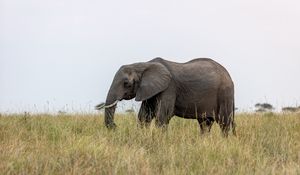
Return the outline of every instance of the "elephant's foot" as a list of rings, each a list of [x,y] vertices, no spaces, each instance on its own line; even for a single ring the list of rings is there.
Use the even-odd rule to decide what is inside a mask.
[[[114,123],[107,123],[105,124],[108,129],[112,130],[116,129],[117,125]]]
[[[223,137],[227,138],[229,134],[230,126],[231,125],[221,124],[220,125],[220,126]]]
[[[150,128],[151,122],[152,121],[148,122],[143,122],[139,121],[138,123],[138,127],[142,129],[146,128],[144,129],[146,129]]]
[[[200,128],[200,135],[203,135],[207,133],[211,133],[210,132],[213,122],[212,122],[209,120],[203,120],[205,121],[201,120],[198,120],[198,121]]]

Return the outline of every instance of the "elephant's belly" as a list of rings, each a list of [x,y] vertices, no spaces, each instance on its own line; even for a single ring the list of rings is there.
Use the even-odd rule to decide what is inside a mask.
[[[174,114],[179,117],[190,119],[194,119],[198,118],[202,116],[207,116],[211,117],[216,113],[217,109],[217,99],[215,98],[211,98],[203,99],[202,97],[202,100],[200,100],[193,102],[187,103],[177,102],[175,105]]]
[[[215,109],[206,109],[208,110],[197,108],[199,109],[191,108],[184,109],[182,108],[176,108],[174,113],[176,116],[188,119],[196,119],[202,117],[213,117]]]

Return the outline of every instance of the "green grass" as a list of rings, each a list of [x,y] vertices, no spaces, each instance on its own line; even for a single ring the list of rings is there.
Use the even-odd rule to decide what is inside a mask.
[[[163,133],[152,125],[149,129],[137,129],[135,117],[128,115],[120,115],[116,117],[117,131],[108,131],[103,125],[103,117],[95,115],[64,115],[54,116],[46,114],[28,116],[18,115],[0,116],[0,174],[156,174],[275,174],[300,174],[300,114],[269,114],[264,116],[259,114],[240,114],[236,117],[237,129],[237,138],[230,134],[228,138],[223,138],[217,124],[214,125],[210,134],[200,136],[198,123],[194,120],[188,120],[175,117],[171,120],[167,133]]]

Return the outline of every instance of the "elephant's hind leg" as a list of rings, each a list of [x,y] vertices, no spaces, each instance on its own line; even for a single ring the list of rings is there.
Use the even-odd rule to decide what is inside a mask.
[[[218,123],[219,123],[221,129],[224,136],[227,137],[230,129],[230,127],[233,122],[233,118],[232,103],[228,102],[230,103],[224,103],[220,106],[219,119]],[[235,129],[233,126],[232,130],[233,128],[234,135],[235,133]]]
[[[227,137],[231,126],[232,126],[233,132],[234,134],[235,132],[235,125],[233,125],[234,123],[234,95],[233,88],[231,87],[227,87],[220,89],[220,90],[218,94],[218,108],[217,113],[216,120],[220,126],[221,129],[224,136]]]

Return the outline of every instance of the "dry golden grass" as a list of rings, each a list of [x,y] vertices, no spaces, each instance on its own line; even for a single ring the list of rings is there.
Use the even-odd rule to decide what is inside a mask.
[[[136,118],[129,115],[120,115],[116,117],[117,131],[108,131],[103,125],[103,117],[95,115],[62,115],[54,116],[46,114],[29,116],[19,115],[0,116],[0,174],[156,174],[266,174],[300,174],[300,114],[269,114],[265,115],[253,114],[240,114],[236,117],[238,137],[231,136],[223,139],[218,124],[214,124],[211,134],[200,136],[198,123],[194,120],[188,120],[174,117],[171,121],[167,133],[163,133],[152,125],[150,129],[140,129],[136,127]]]

